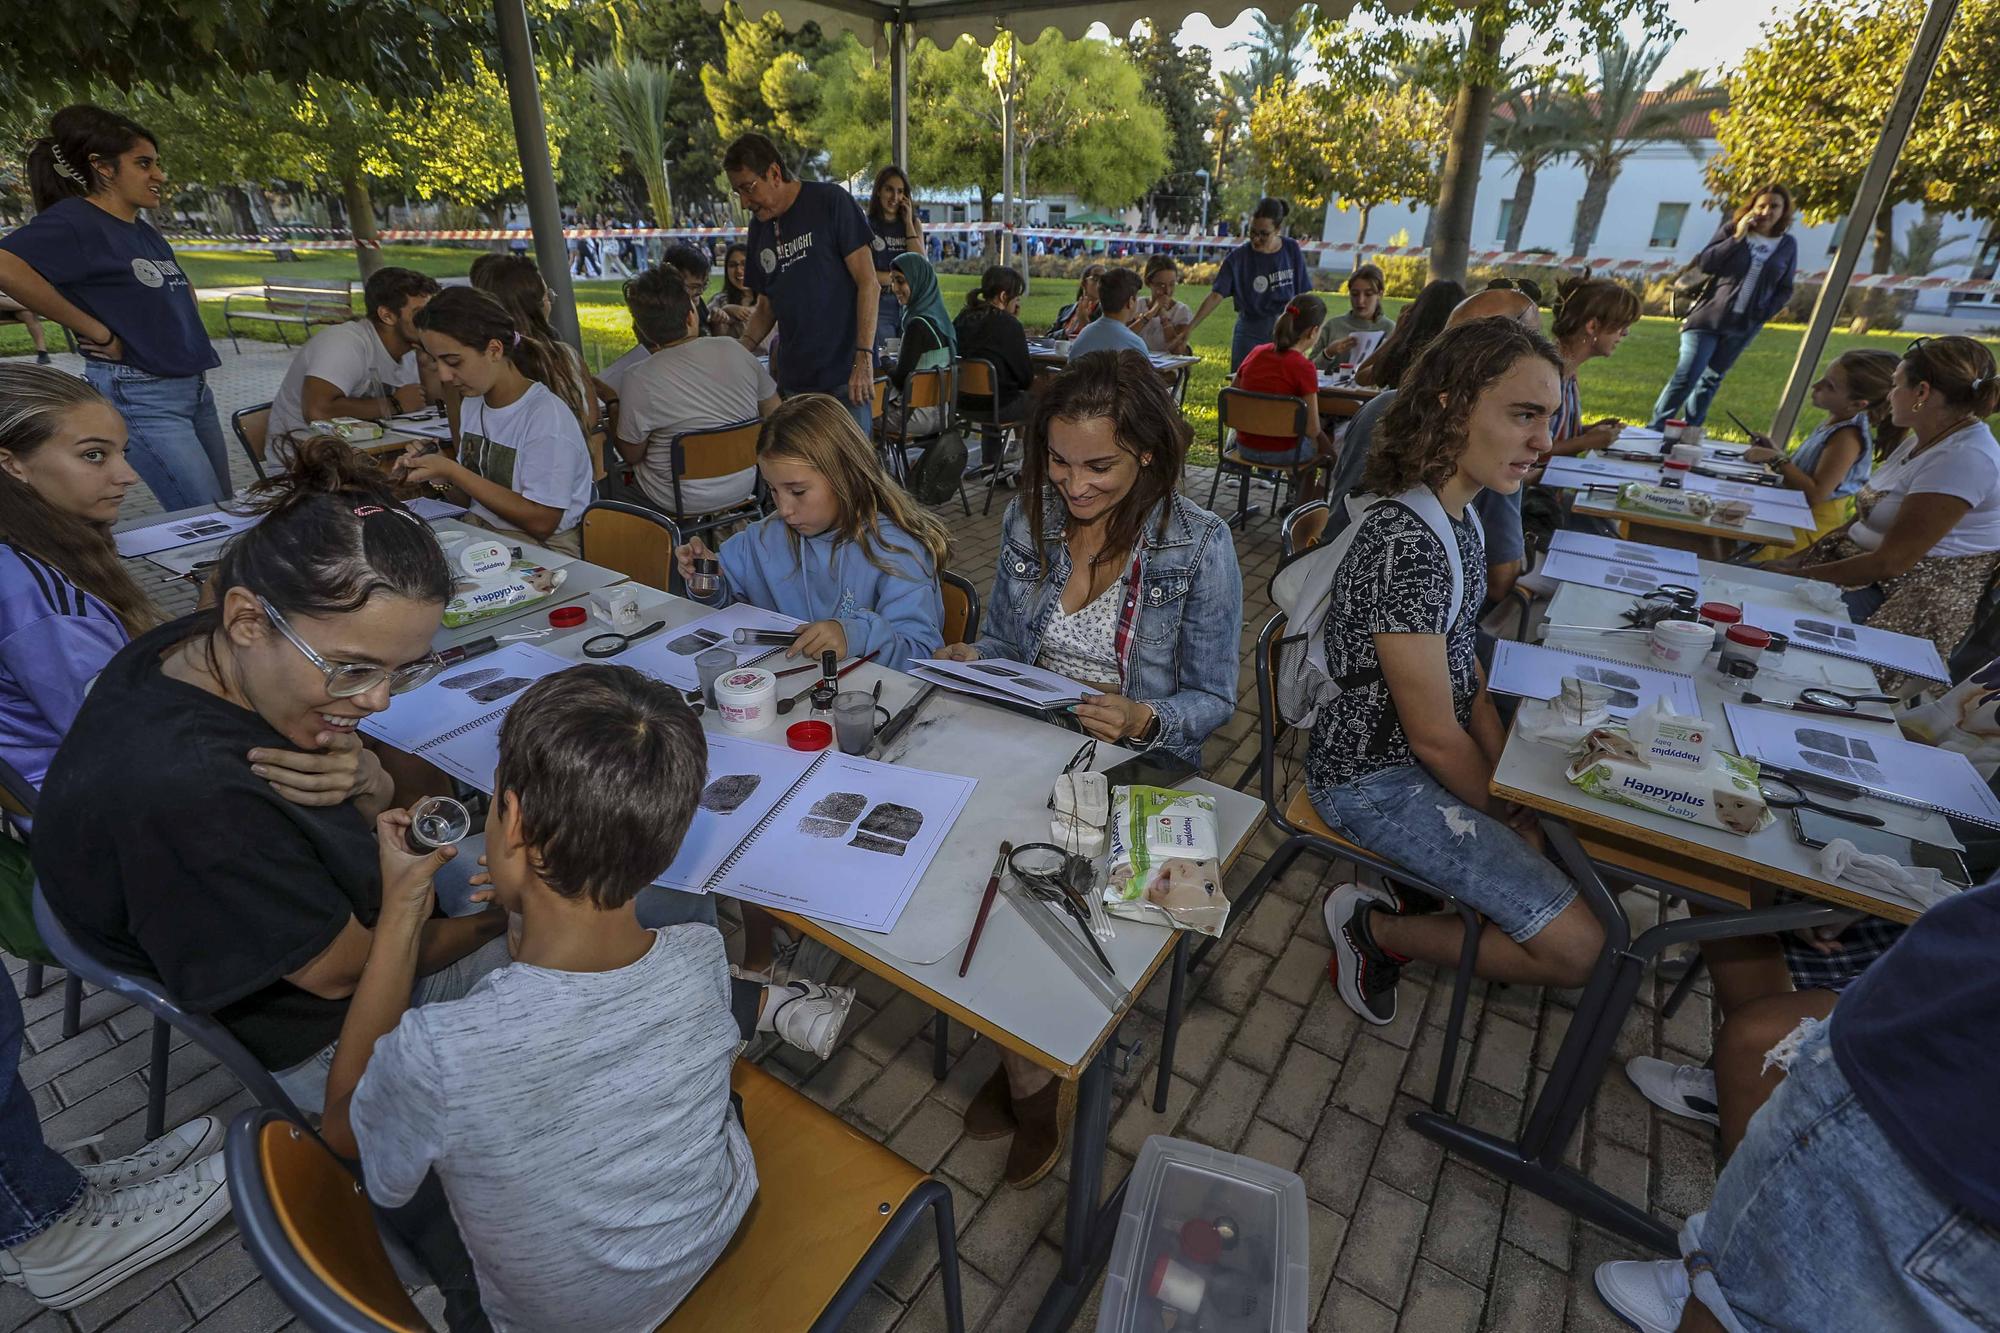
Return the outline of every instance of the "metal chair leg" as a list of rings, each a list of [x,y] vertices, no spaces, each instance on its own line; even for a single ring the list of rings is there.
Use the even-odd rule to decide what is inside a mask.
[[[1187,967],[1188,946],[1186,932],[1181,932],[1177,937],[1171,964],[1169,993],[1161,1041],[1160,1064],[1157,1072],[1153,1106],[1155,1113],[1163,1114],[1166,1110],[1179,1023],[1182,1015]]]
[[[948,1075],[948,1044],[949,1022],[948,1016],[943,1011],[937,1011],[934,1016],[932,1045],[933,1049],[933,1070],[934,1080],[941,1081]]]
[[[937,1230],[940,1261],[940,1281],[948,1333],[964,1333],[965,1328],[962,1305],[961,1282],[956,1247],[954,1219],[949,1189],[941,1189],[931,1205]]]
[[[65,1040],[74,1037],[80,1028],[80,1013],[83,996],[83,981],[73,973],[66,978],[65,985],[61,1035]]]
[[[46,983],[43,964],[30,962],[25,971],[24,978],[25,998],[32,998],[39,995],[45,987]]]
[[[1705,969],[1705,961],[1697,951],[1690,961],[1686,971],[1675,985],[1661,1009],[1662,1018],[1672,1018],[1690,993],[1695,982]]]
[[[1464,932],[1460,958],[1454,980],[1454,990],[1444,1035],[1441,1060],[1432,1101],[1432,1109],[1440,1115],[1448,1115],[1456,1052],[1460,1039],[1477,957],[1479,940],[1483,925],[1476,913],[1462,903],[1457,905]]]
[[[145,1135],[148,1142],[158,1138],[164,1133],[165,1108],[168,1078],[169,1051],[171,1028],[165,1021],[155,1017],[152,1027],[150,1059],[148,1077],[148,1100]]]

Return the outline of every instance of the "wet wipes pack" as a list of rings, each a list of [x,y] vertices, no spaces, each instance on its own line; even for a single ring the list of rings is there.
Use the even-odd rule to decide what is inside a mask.
[[[1164,914],[1173,925],[1210,935],[1220,935],[1228,917],[1229,902],[1222,889],[1217,816],[1213,799],[1196,793],[1148,786],[1118,786],[1112,790],[1109,867],[1103,901],[1114,914],[1150,920]]]
[[[1700,767],[1649,761],[1628,734],[1617,729],[1603,728],[1589,733],[1572,752],[1566,775],[1569,781],[1590,795],[1745,836],[1767,826],[1772,817],[1758,787],[1755,763],[1721,751],[1712,751]]]
[[[515,562],[503,567],[498,573],[487,577],[460,581],[446,604],[442,619],[445,628],[457,628],[505,610],[534,604],[554,595],[568,576],[564,569],[548,569],[525,562]]]
[[[1675,713],[1662,695],[1658,696],[1629,720],[1625,731],[1646,762],[1698,769],[1706,767],[1712,754],[1712,728],[1703,718]]]

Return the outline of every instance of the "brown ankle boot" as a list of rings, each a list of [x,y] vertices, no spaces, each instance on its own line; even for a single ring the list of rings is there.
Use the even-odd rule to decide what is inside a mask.
[[[1012,1104],[1017,1126],[1005,1167],[1004,1178],[1010,1186],[1023,1189],[1032,1186],[1051,1171],[1060,1157],[1075,1104],[1076,1081],[1054,1078],[1039,1091]]]
[[[984,1141],[1007,1137],[1015,1132],[1017,1124],[1005,1069],[998,1067],[968,1105],[963,1116],[966,1138]]]

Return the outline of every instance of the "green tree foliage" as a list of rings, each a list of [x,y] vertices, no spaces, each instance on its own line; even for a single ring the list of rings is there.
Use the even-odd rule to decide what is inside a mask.
[[[827,46],[816,23],[807,23],[795,34],[789,33],[778,15],[766,13],[751,19],[733,1],[725,9],[721,23],[722,59],[702,66],[701,81],[722,143],[751,131],[767,134],[794,168],[806,168],[815,109],[812,64]]]
[[[1698,138],[1683,127],[1688,116],[1719,108],[1724,101],[1719,89],[1701,89],[1702,73],[1687,71],[1650,96],[1647,89],[1670,52],[1672,42],[1646,42],[1634,47],[1620,38],[1597,51],[1597,77],[1587,88],[1558,99],[1557,119],[1566,126],[1573,154],[1587,172],[1585,192],[1578,206],[1570,253],[1587,256],[1596,238],[1609,193],[1629,157],[1650,142],[1679,145],[1698,161],[1702,152]]]
[[[1251,95],[1265,92],[1280,82],[1296,86],[1304,73],[1309,55],[1308,44],[1318,18],[1312,5],[1302,5],[1284,18],[1274,21],[1258,11],[1254,15],[1255,28],[1249,40],[1233,44],[1231,49],[1248,55],[1244,77]]]
[[[1147,97],[1161,112],[1167,137],[1168,155],[1167,172],[1146,191],[1155,216],[1165,221],[1187,223],[1202,216],[1202,185],[1197,170],[1213,171],[1205,134],[1211,122],[1215,93],[1209,52],[1202,47],[1178,48],[1169,32],[1147,19],[1138,32],[1123,42],[1124,52],[1140,73]]]
[[[1281,78],[1258,96],[1250,123],[1250,148],[1268,185],[1314,211],[1333,205],[1358,211],[1357,243],[1365,244],[1370,213],[1380,205],[1430,197],[1434,189],[1446,131],[1445,108],[1429,91],[1407,82],[1356,96],[1340,96],[1324,85],[1293,86]]]
[[[1503,247],[1509,251],[1519,251],[1524,226],[1533,204],[1539,170],[1562,162],[1574,151],[1573,127],[1563,110],[1557,82],[1545,74],[1525,86],[1515,86],[1504,97],[1492,120],[1487,142],[1495,152],[1512,160],[1516,183]]]
[[[673,71],[661,64],[641,59],[609,62],[590,67],[589,82],[622,147],[644,182],[652,218],[660,225],[671,225],[673,214],[671,185],[667,172],[667,119],[672,109]]]
[[[1719,198],[1741,204],[1760,183],[1779,180],[1792,190],[1801,217],[1815,224],[1840,216],[1851,207],[1924,13],[1923,0],[1811,0],[1786,18],[1770,25],[1726,84],[1730,104],[1715,120],[1721,152],[1707,164],[1708,183]],[[1890,205],[1918,201],[1937,213],[2000,214],[2000,78],[2000,0],[1963,0],[1875,224],[1872,272],[1894,271],[1895,238],[1889,221]]]

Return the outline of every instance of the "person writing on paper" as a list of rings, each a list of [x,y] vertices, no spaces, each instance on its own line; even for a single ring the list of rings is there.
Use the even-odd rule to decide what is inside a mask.
[[[1450,893],[1485,917],[1476,974],[1502,982],[1566,987],[1584,984],[1603,944],[1602,930],[1572,883],[1538,851],[1539,827],[1532,812],[1494,800],[1489,791],[1505,735],[1475,656],[1478,617],[1484,604],[1486,553],[1471,502],[1481,489],[1514,492],[1549,453],[1549,424],[1561,405],[1562,362],[1551,343],[1509,318],[1484,318],[1446,330],[1420,356],[1379,430],[1363,486],[1376,500],[1357,521],[1351,544],[1334,573],[1331,607],[1323,623],[1305,629],[1324,638],[1328,674],[1345,686],[1316,716],[1306,755],[1307,790],[1315,810],[1334,830]],[[1388,891],[1351,883],[1334,888],[1323,907],[1334,950],[1329,969],[1341,997],[1364,1021],[1383,1026],[1395,1020],[1399,968],[1414,959],[1449,967],[1461,956],[1462,925],[1454,913],[1422,914]]]
[[[373,421],[423,408],[428,400],[416,360],[417,334],[413,318],[440,289],[434,278],[405,268],[385,267],[370,275],[363,286],[367,317],[319,329],[296,353],[272,402],[266,429],[267,448],[280,458],[294,434],[315,422],[344,416]]]
[[[1814,532],[1788,547],[1765,547],[1766,559],[1794,555],[1852,518],[1853,497],[1868,481],[1875,463],[1895,450],[1906,431],[1894,423],[1888,398],[1898,358],[1887,352],[1859,349],[1838,356],[1811,389],[1811,402],[1828,415],[1791,455],[1775,448],[1769,437],[1753,432],[1744,459],[1751,463],[1776,465],[1786,487],[1802,492],[1813,506]]]
[[[502,535],[574,555],[581,554],[579,522],[592,497],[592,465],[575,404],[558,393],[577,391],[566,360],[538,339],[523,333],[496,298],[471,288],[449,288],[442,292],[416,316],[421,343],[438,364],[440,379],[465,394],[457,458],[419,443],[396,460],[399,477],[416,483],[438,483],[460,491],[471,504],[471,520]]]
[[[1323,300],[1306,294],[1295,299],[1274,326],[1272,343],[1258,345],[1244,360],[1236,375],[1234,387],[1249,392],[1298,398],[1305,405],[1305,434],[1291,439],[1238,432],[1236,440],[1240,452],[1258,464],[1288,465],[1319,459],[1301,488],[1301,500],[1317,500],[1324,492],[1326,469],[1336,456],[1337,445],[1323,427],[1318,404],[1318,372],[1302,350],[1315,339],[1326,314]]]
[[[1858,622],[1931,640],[1948,657],[1970,628],[2000,561],[2000,445],[1983,419],[2000,410],[2000,380],[1991,351],[1973,339],[1951,336],[1915,340],[1898,362],[1888,395],[1892,423],[1911,432],[1856,495],[1856,518],[1775,568],[1841,586],[1850,615]]]
[[[121,417],[90,384],[50,367],[0,363],[0,574],[0,757],[32,786],[38,788],[91,683],[129,639],[158,623],[158,614],[117,553],[110,533],[126,493],[140,479],[126,460],[126,427]]]
[[[872,654],[877,665],[901,670],[911,659],[933,656],[943,641],[943,612],[937,572],[944,564],[948,542],[947,530],[883,472],[874,448],[835,400],[826,395],[805,395],[782,403],[764,424],[758,443],[758,468],[771,494],[774,512],[727,539],[720,548],[723,590],[704,601],[717,608],[742,601],[806,621],[788,655],[813,661],[829,649],[842,659]],[[677,549],[676,559],[684,581],[694,573],[693,561],[713,554],[698,536]]]
[[[1360,342],[1355,335],[1375,335],[1368,340],[1374,346],[1394,327],[1394,322],[1381,312],[1381,303],[1387,285],[1381,269],[1372,263],[1363,263],[1352,272],[1346,284],[1350,309],[1344,314],[1326,319],[1308,355],[1319,369],[1333,371],[1342,362],[1351,360]]]
[[[1603,279],[1571,277],[1559,284],[1552,310],[1551,332],[1564,366],[1561,410],[1552,427],[1555,455],[1575,455],[1608,447],[1617,439],[1625,424],[1616,418],[1603,418],[1587,427],[1583,425],[1577,378],[1580,368],[1591,360],[1612,355],[1642,314],[1639,296],[1622,284]]]
[[[1180,278],[1179,264],[1171,254],[1156,254],[1148,260],[1144,270],[1144,283],[1147,295],[1140,299],[1130,327],[1139,334],[1150,352],[1164,354],[1180,354],[1186,351],[1187,332],[1193,322],[1193,310],[1174,298]]]
[[[1220,266],[1210,290],[1188,328],[1188,338],[1224,298],[1234,298],[1237,316],[1231,342],[1230,369],[1232,374],[1255,346],[1270,341],[1271,330],[1287,305],[1297,296],[1311,291],[1311,278],[1300,243],[1283,234],[1283,224],[1291,206],[1284,201],[1269,197],[1260,200],[1252,214],[1247,243],[1231,251]]]
[[[1356,367],[1355,378],[1358,385],[1395,389],[1407,368],[1427,344],[1442,330],[1453,313],[1469,299],[1463,285],[1448,279],[1437,279],[1426,284],[1415,299],[1403,307],[1390,331],[1376,346],[1375,350]]]
[[[1071,710],[1082,729],[1093,737],[1144,749],[1160,747],[1199,764],[1203,741],[1234,712],[1243,593],[1234,545],[1225,523],[1175,491],[1191,432],[1163,382],[1143,354],[1128,352],[1085,355],[1038,393],[1027,421],[1022,492],[1008,507],[986,625],[976,644],[949,646],[939,655],[958,662],[997,657],[1029,662],[1088,684],[1096,690]],[[1013,1136],[1003,1173],[1010,1186],[1026,1189],[1044,1177],[1057,1162],[1078,1086],[1005,1052],[1001,1066],[964,1112],[967,1135],[978,1140]]]

